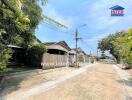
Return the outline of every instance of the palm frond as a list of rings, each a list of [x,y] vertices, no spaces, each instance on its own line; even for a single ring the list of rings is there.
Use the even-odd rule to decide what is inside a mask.
[[[63,27],[63,28],[67,29],[69,28],[65,25],[51,18],[47,16],[43,15],[44,22],[45,21],[47,21],[59,27]]]
[[[5,0],[1,0],[1,3],[8,7],[9,9],[15,13],[16,11],[16,9],[11,5],[10,5],[9,1]]]
[[[42,4],[43,5],[48,3],[48,0],[41,0]]]

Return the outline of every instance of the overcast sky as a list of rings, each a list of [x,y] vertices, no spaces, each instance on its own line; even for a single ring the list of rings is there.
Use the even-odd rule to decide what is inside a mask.
[[[71,48],[74,48],[75,46],[74,34],[76,28],[83,24],[87,24],[88,25],[79,29],[79,36],[83,39],[79,41],[79,47],[81,47],[86,53],[90,53],[88,52],[92,51],[92,53],[96,54],[98,40],[99,40],[104,37],[111,33],[114,33],[118,31],[125,30],[132,28],[132,0],[49,0],[49,1],[47,5],[42,7],[43,11],[43,14],[48,16],[68,26],[68,29],[66,30],[59,28],[56,27],[50,24],[42,22],[40,24],[36,30],[36,36],[43,42],[62,41],[62,40],[66,41]],[[126,14],[122,17],[111,17],[111,12],[109,8],[113,7],[113,6],[117,5],[121,6],[125,8],[124,13]]]

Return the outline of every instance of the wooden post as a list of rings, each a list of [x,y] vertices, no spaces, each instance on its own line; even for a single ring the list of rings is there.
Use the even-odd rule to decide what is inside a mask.
[[[69,51],[66,56],[67,57],[67,61],[66,66],[69,67]]]

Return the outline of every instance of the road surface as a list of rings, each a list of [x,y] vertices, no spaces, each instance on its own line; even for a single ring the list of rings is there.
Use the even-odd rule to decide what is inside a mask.
[[[57,87],[55,88],[40,94],[39,95],[31,96],[27,99],[32,100],[126,100],[127,95],[128,96],[127,92],[124,88],[123,85],[118,81],[120,81],[120,77],[117,74],[112,65],[106,64],[98,64],[93,67],[80,75],[77,76],[66,81],[62,83]]]

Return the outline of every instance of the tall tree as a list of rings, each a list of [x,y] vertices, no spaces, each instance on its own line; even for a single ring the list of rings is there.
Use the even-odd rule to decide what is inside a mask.
[[[6,55],[10,55],[11,52],[3,53],[2,55],[2,51],[9,51],[9,49],[7,47],[8,44],[12,44],[22,46],[25,48],[27,48],[32,45],[32,41],[37,38],[34,38],[35,30],[41,20],[46,19],[51,22],[55,24],[60,26],[60,27],[64,26],[62,27],[66,26],[50,18],[46,17],[43,14],[42,16],[42,11],[39,5],[38,6],[38,2],[42,2],[43,4],[47,3],[47,0],[0,0],[0,46],[1,58],[6,58],[5,60],[1,60],[0,58],[0,66],[2,69],[1,65],[5,66],[7,64],[5,64],[8,58],[10,57]]]
[[[118,37],[116,43],[114,40],[113,44],[117,51],[119,52],[120,58],[121,61],[130,65],[131,67],[132,65],[132,29],[129,29],[127,32],[126,31],[122,37]]]
[[[99,41],[98,46],[99,49],[104,52],[105,51],[109,51],[116,59],[118,63],[120,62],[120,58],[119,53],[116,49],[113,44],[114,40],[116,42],[117,41],[117,37],[121,36],[122,32],[121,33],[111,34],[107,37],[102,39],[102,40]]]
[[[116,59],[118,63],[121,61],[130,65],[131,67],[132,65],[132,29],[130,29],[126,32],[120,32],[110,35],[109,36],[105,38],[100,41],[99,40],[98,47],[101,51],[110,51],[110,52]]]

